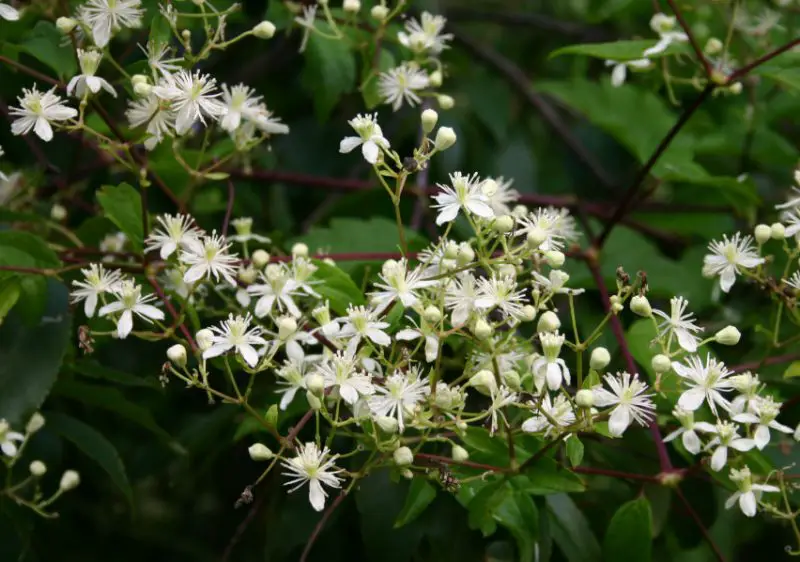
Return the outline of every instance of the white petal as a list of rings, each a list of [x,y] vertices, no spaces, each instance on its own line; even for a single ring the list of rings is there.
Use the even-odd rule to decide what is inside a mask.
[[[682,437],[682,442],[687,451],[695,455],[699,453],[701,448],[701,442],[697,434],[693,431],[686,431]]]
[[[40,117],[35,121],[34,131],[43,141],[48,142],[53,139],[53,132],[51,127],[47,120],[41,117]]]
[[[630,424],[630,414],[628,408],[624,406],[617,406],[612,413],[609,419],[608,427],[611,434],[618,437],[621,436]]]
[[[321,511],[324,509],[325,499],[326,495],[320,483],[315,479],[309,480],[309,500],[313,508],[317,511]]]
[[[759,450],[763,450],[770,441],[770,432],[768,427],[764,425],[759,425],[753,435],[753,440],[756,446]]]
[[[728,266],[722,273],[720,277],[720,286],[722,291],[726,293],[730,291],[735,282],[736,278],[736,269],[732,266]]]
[[[207,268],[206,264],[199,264],[191,266],[185,274],[183,279],[186,284],[191,284],[197,281],[203,277],[207,272]]]
[[[679,398],[678,405],[685,410],[692,411],[698,410],[705,400],[705,392],[703,388],[699,387],[694,387],[684,392]]]
[[[20,16],[19,12],[11,6],[4,4],[0,3],[0,17],[8,21],[15,21],[19,20]]]
[[[350,136],[352,137],[347,137],[341,140],[339,149],[340,153],[348,153],[350,152],[362,144],[362,140],[358,137]]]
[[[725,507],[726,509],[730,509],[733,505],[735,505],[741,494],[741,492],[737,491],[728,498],[725,503]]]
[[[207,359],[219,356],[226,352],[234,346],[227,343],[216,343],[208,349],[203,352],[203,358]]]
[[[614,87],[619,87],[623,85],[626,79],[627,71],[627,67],[623,62],[614,66],[611,75],[611,82]]]
[[[381,331],[376,329],[367,329],[367,335],[371,341],[378,345],[387,346],[391,344],[391,339],[388,335]]]
[[[91,293],[86,299],[84,303],[84,309],[85,315],[89,318],[93,316],[95,311],[98,300],[98,297],[96,293]]]
[[[339,393],[346,403],[350,405],[354,404],[358,399],[359,396],[357,391],[351,386],[346,384],[339,387]]]
[[[133,325],[133,316],[131,310],[126,310],[122,312],[122,313],[118,321],[117,326],[117,331],[120,339],[124,339],[128,336],[132,329]]]
[[[154,306],[145,304],[140,304],[135,306],[135,311],[140,314],[148,318],[159,320],[163,320],[165,317],[164,312]]]
[[[713,470],[718,472],[724,467],[727,461],[727,446],[718,446],[712,455],[710,464],[712,469]]]
[[[17,452],[17,447],[13,442],[9,441],[5,441],[0,445],[0,449],[6,456],[12,457],[16,456]]]
[[[697,343],[695,338],[688,330],[680,329],[676,329],[674,332],[678,339],[678,344],[685,350],[694,353],[697,349]]]
[[[395,339],[405,341],[410,341],[418,338],[422,335],[418,330],[410,329],[403,329],[395,334]]]
[[[749,517],[753,517],[756,515],[757,507],[757,502],[755,496],[752,491],[751,491],[740,494],[742,495],[739,498],[739,504],[740,508],[745,515]]]
[[[734,439],[730,444],[730,446],[738,451],[742,452],[751,450],[755,445],[755,441],[751,439],[745,438]]]
[[[237,345],[237,350],[247,364],[251,367],[255,367],[258,362],[258,355],[255,349],[251,345],[247,344],[243,344],[238,346]]]
[[[371,164],[375,164],[377,162],[380,150],[377,144],[372,141],[366,141],[362,146],[362,153],[366,161]]]

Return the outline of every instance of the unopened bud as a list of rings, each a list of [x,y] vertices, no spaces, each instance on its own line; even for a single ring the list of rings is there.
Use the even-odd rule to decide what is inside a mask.
[[[269,253],[262,249],[259,249],[253,252],[251,260],[253,265],[258,269],[262,269],[269,263],[270,257]]]
[[[611,359],[609,351],[604,347],[596,347],[592,352],[590,358],[590,368],[599,371],[605,368],[609,364]]]
[[[297,331],[298,327],[297,321],[293,317],[289,316],[281,316],[276,322],[278,329],[279,340],[286,340],[293,334]]]
[[[576,393],[575,398],[576,403],[579,407],[584,408],[591,408],[594,404],[594,394],[591,390],[585,389],[581,389]]]
[[[67,216],[67,211],[65,207],[60,204],[54,204],[51,208],[50,215],[51,219],[57,222],[63,221]]]
[[[35,460],[30,463],[29,468],[30,474],[36,477],[41,477],[46,473],[47,469],[45,463],[39,460]]]
[[[494,374],[488,370],[481,370],[469,379],[469,384],[485,395],[490,396],[497,390],[497,383]]]
[[[181,37],[185,43],[188,43],[191,39],[191,32],[189,29],[185,29],[180,32]]]
[[[758,244],[762,245],[769,241],[772,235],[772,231],[769,225],[764,224],[760,224],[755,227],[754,232],[755,239]]]
[[[133,89],[136,94],[140,96],[145,97],[151,93],[152,89],[152,85],[146,82],[141,82],[134,85]]]
[[[662,354],[658,354],[653,357],[651,361],[651,365],[653,369],[657,374],[661,374],[666,372],[670,370],[671,366],[670,358]]]
[[[775,222],[777,223],[772,224],[770,228],[771,228],[771,237],[776,240],[783,240],[785,237],[785,229],[784,225],[779,222]]]
[[[451,453],[451,457],[457,462],[464,462],[469,459],[469,455],[468,451],[464,448],[458,445],[453,445]]]
[[[214,336],[213,332],[209,329],[202,329],[197,332],[195,337],[199,351],[205,351],[210,348],[213,344],[213,340]]]
[[[321,375],[317,374],[310,374],[305,377],[305,382],[307,390],[317,396],[321,396],[324,392],[325,386],[325,380]]]
[[[321,410],[323,405],[321,399],[315,395],[310,391],[306,391],[306,398],[309,404],[310,408],[317,411]]]
[[[167,349],[167,356],[170,361],[175,365],[180,368],[186,367],[187,361],[187,355],[186,348],[181,344],[176,344]]]
[[[526,321],[532,321],[536,316],[536,308],[531,305],[524,305],[522,309],[522,318]]]
[[[466,265],[474,261],[475,257],[475,253],[471,246],[467,242],[463,242],[459,244],[456,260],[459,265]]]
[[[80,481],[79,473],[73,470],[68,470],[63,473],[59,486],[61,491],[67,491],[71,490],[75,488],[79,485]]]
[[[430,133],[435,127],[437,123],[438,119],[438,113],[434,110],[429,108],[423,111],[421,115],[421,121],[423,130],[425,134]]]
[[[455,106],[455,100],[451,96],[443,94],[437,95],[437,101],[440,108],[444,110],[448,110]]]
[[[400,467],[413,465],[414,457],[413,453],[410,448],[403,446],[405,447],[400,447],[394,451],[393,456],[394,462]]]
[[[308,257],[309,253],[309,249],[307,245],[303,243],[295,243],[291,249],[291,253],[293,257]]]
[[[435,70],[429,75],[429,79],[428,81],[431,87],[436,88],[440,87],[442,85],[443,77],[441,71]]]
[[[531,249],[535,249],[539,247],[547,238],[547,234],[545,230],[537,226],[533,226],[528,232],[526,238],[528,244]]]
[[[561,323],[557,315],[553,312],[548,310],[543,313],[540,317],[537,326],[537,332],[541,333],[544,332],[555,332],[561,327]]]
[[[545,260],[549,266],[556,269],[562,267],[565,261],[565,255],[561,252],[556,250],[552,250],[544,253]]]
[[[377,418],[376,422],[380,429],[389,434],[396,434],[399,428],[399,423],[397,419],[393,417],[385,416],[381,416]]]
[[[56,21],[56,26],[58,30],[65,34],[69,34],[74,30],[78,23],[75,19],[67,17],[59,17]]]
[[[611,310],[613,314],[617,315],[618,314],[624,309],[623,305],[621,303],[617,302],[618,303],[613,303],[611,306]]]
[[[455,131],[450,127],[440,127],[437,131],[435,139],[435,149],[438,151],[443,151],[451,147],[456,143],[457,137]]]
[[[715,334],[714,338],[717,343],[724,345],[733,346],[738,344],[741,338],[741,333],[735,326],[729,325]]]
[[[510,232],[514,226],[514,219],[509,215],[501,215],[503,216],[496,217],[492,225],[493,229],[497,232],[502,234]]]
[[[439,308],[431,305],[426,307],[423,313],[423,316],[426,321],[432,324],[437,324],[442,318],[442,314]]]
[[[479,318],[475,322],[473,326],[472,331],[475,336],[478,340],[483,340],[489,337],[493,333],[493,329],[484,319]]]
[[[274,453],[265,445],[261,443],[255,443],[248,448],[248,452],[251,459],[255,461],[265,461],[269,460],[274,457]]]
[[[510,278],[514,279],[517,275],[517,270],[515,266],[510,264],[503,264],[497,267],[497,274],[502,278]]]
[[[504,384],[511,389],[518,392],[522,390],[521,384],[521,380],[519,375],[516,371],[510,370],[512,371],[505,371],[501,373],[501,379]]]
[[[385,20],[389,13],[388,7],[381,5],[376,5],[371,9],[370,14],[372,18],[376,20],[381,22]]]
[[[488,178],[481,183],[481,193],[487,197],[491,197],[496,194],[498,188],[498,184],[493,178]]]
[[[643,295],[636,295],[631,298],[630,309],[635,313],[643,317],[647,318],[652,316],[652,308],[650,304],[648,299]]]
[[[360,10],[361,6],[360,0],[344,0],[343,5],[343,9],[345,12],[356,13]]]
[[[269,39],[273,37],[276,31],[276,26],[271,22],[265,20],[253,27],[252,31],[254,36],[261,39]]]
[[[149,80],[147,76],[142,74],[136,74],[131,77],[131,82],[134,86],[141,83],[147,83],[150,81]]]
[[[708,55],[715,55],[721,52],[724,46],[721,40],[717,38],[713,37],[708,39],[704,48],[705,53]]]
[[[256,269],[250,265],[246,267],[240,267],[237,275],[239,280],[243,283],[247,285],[253,284],[257,278],[258,273]]]

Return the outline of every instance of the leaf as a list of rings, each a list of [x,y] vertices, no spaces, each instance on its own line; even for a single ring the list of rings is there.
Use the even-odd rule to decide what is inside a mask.
[[[104,185],[97,194],[98,200],[104,211],[105,216],[115,224],[130,240],[135,250],[141,251],[143,244],[142,204],[140,195],[135,188],[126,183],[115,186]]]
[[[172,36],[172,30],[167,19],[166,19],[161,13],[157,13],[151,21],[148,41],[148,45],[153,45],[156,52],[160,46],[169,44]]]
[[[565,46],[554,51],[548,57],[553,58],[566,54],[583,55],[605,60],[620,61],[629,61],[643,58],[643,52],[656,44],[658,40],[634,40],[599,43],[588,43]],[[684,52],[688,52],[684,43],[672,42],[665,51],[647,57],[652,59]]]
[[[518,547],[518,555],[516,559],[522,562],[532,562],[534,558],[535,547],[538,534],[538,511],[532,498],[525,493],[517,491],[505,497],[504,501],[495,509],[494,516],[498,523],[509,530],[516,540]]]
[[[366,109],[371,110],[383,103],[383,98],[380,96],[378,86],[379,80],[377,74],[370,74],[373,68],[366,66],[364,70],[365,75],[361,90]],[[396,63],[394,56],[387,48],[381,49],[376,70],[379,73],[385,72],[395,67]]]
[[[12,311],[0,327],[0,418],[5,418],[12,426],[20,424],[28,415],[40,407],[57,377],[69,340],[71,320],[68,311],[68,294],[65,286],[53,280],[47,280],[47,299],[44,317],[34,327],[24,324],[16,311]]]
[[[338,39],[324,37],[322,33],[333,34],[333,31],[328,24],[323,22],[316,26],[321,33],[313,33],[308,37],[305,54],[305,65],[301,74],[301,79],[304,86],[313,96],[315,113],[320,122],[326,119],[343,95],[352,91],[356,84],[356,65],[354,57],[346,42]]]
[[[128,373],[116,370],[100,364],[92,360],[80,360],[82,361],[72,362],[67,367],[74,372],[89,378],[97,380],[105,380],[121,386],[145,388],[156,390],[161,388],[159,383],[152,378],[145,378]]]
[[[794,361],[786,369],[783,374],[783,378],[791,378],[800,377],[800,361]]]
[[[26,52],[55,71],[61,79],[69,78],[77,74],[78,66],[72,48],[62,44],[63,35],[50,21],[39,21],[27,36],[20,46],[22,50]]]
[[[586,487],[584,482],[579,476],[568,469],[559,465],[554,459],[544,456],[538,460],[524,472],[524,477],[518,477],[513,480],[528,493],[536,495],[548,495],[565,492],[570,493],[585,491]]]
[[[610,521],[603,543],[604,560],[637,560],[637,562],[649,562],[652,557],[652,513],[648,499],[644,495],[621,506]]]
[[[508,448],[505,442],[499,438],[492,437],[488,431],[482,428],[470,426],[466,430],[462,440],[470,450],[470,455],[477,461],[503,467],[508,465]]]
[[[20,295],[20,291],[19,282],[15,279],[11,278],[0,282],[0,326],[2,325],[3,321],[9,312],[19,299]]]
[[[361,291],[355,284],[350,276],[338,267],[327,263],[321,260],[314,260],[314,264],[318,267],[311,278],[321,283],[314,285],[314,290],[329,301],[330,308],[339,315],[345,315],[349,305],[362,305],[367,302]]]
[[[81,421],[64,414],[55,412],[50,412],[45,415],[48,427],[72,443],[85,454],[97,463],[110,477],[113,482],[123,493],[131,506],[133,501],[132,491],[122,459],[113,444],[94,428]]]
[[[45,240],[28,232],[16,230],[5,230],[0,233],[0,265],[25,266],[40,268],[56,268],[61,267],[62,263],[55,252],[50,248]],[[21,258],[22,253],[27,257]]]
[[[496,480],[477,489],[477,493],[467,502],[468,512],[468,519],[470,528],[480,530],[484,536],[488,536],[494,533],[496,529],[496,524],[493,517],[493,512],[506,498],[512,492],[509,485],[503,480]]]
[[[553,539],[566,559],[570,562],[598,562],[602,559],[600,546],[592,531],[586,518],[567,494],[555,494],[545,497],[551,523],[550,528]]]
[[[405,503],[394,524],[394,528],[399,528],[409,523],[414,520],[429,506],[436,496],[436,490],[424,477],[415,477],[412,481],[407,495]]]
[[[571,466],[575,467],[580,465],[583,459],[584,453],[584,446],[576,434],[566,438],[566,448],[567,456],[570,462]]]

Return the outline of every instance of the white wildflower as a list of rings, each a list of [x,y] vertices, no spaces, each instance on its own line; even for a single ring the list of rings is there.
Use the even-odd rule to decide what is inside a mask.
[[[171,102],[172,108],[176,113],[175,128],[177,134],[184,135],[199,119],[204,125],[206,116],[215,120],[225,114],[226,108],[218,99],[221,94],[217,89],[215,79],[207,74],[203,74],[198,71],[193,73],[186,70],[182,70],[175,74],[162,78],[152,91],[159,99]]]
[[[59,96],[53,93],[56,87],[46,92],[40,92],[35,85],[30,89],[23,89],[23,95],[17,98],[20,107],[11,107],[8,114],[15,118],[11,127],[13,135],[19,135],[28,134],[32,129],[44,142],[49,142],[53,137],[52,123],[68,120],[78,115],[77,110],[66,106]]]
[[[355,136],[345,137],[340,143],[339,153],[349,153],[360,145],[362,148],[362,153],[365,160],[371,164],[377,164],[381,149],[388,150],[390,146],[389,141],[384,137],[380,126],[377,122],[377,114],[371,115],[363,115],[359,114],[354,118],[347,122],[356,132],[359,136]]]
[[[184,276],[184,282],[189,283],[194,283],[204,278],[213,278],[218,282],[222,276],[231,286],[236,286],[235,276],[236,270],[237,255],[229,253],[230,244],[214,232],[209,236],[193,239],[188,237],[185,241],[185,248],[180,252],[179,260],[189,267]]]
[[[683,392],[679,398],[678,405],[685,410],[694,411],[700,408],[704,402],[708,403],[709,407],[714,415],[718,416],[717,405],[728,411],[730,407],[729,401],[720,394],[734,389],[731,380],[727,378],[731,373],[722,362],[718,361],[708,353],[705,366],[699,356],[694,355],[687,357],[684,364],[674,361],[672,367],[676,374],[682,378],[689,389]]]
[[[202,353],[205,359],[219,356],[232,349],[241,356],[250,367],[255,367],[258,362],[258,353],[254,346],[262,346],[267,344],[266,340],[261,335],[263,331],[259,326],[250,327],[252,320],[249,315],[244,316],[229,314],[228,319],[221,322],[220,326],[214,326],[210,328],[213,333],[211,340],[212,345]]]
[[[171,255],[179,249],[185,249],[189,240],[197,241],[203,232],[193,224],[194,220],[191,216],[182,214],[172,215],[166,214],[157,217],[158,226],[152,231],[146,240],[146,252],[158,250],[161,258],[166,260]]]
[[[452,186],[437,184],[441,191],[433,196],[437,203],[433,206],[438,210],[436,224],[440,225],[454,220],[462,209],[466,214],[473,214],[481,218],[493,218],[494,213],[488,203],[489,198],[481,192],[481,182],[477,174],[469,176],[458,172],[449,175]]]
[[[116,297],[116,301],[101,307],[98,313],[100,317],[112,314],[120,313],[116,321],[117,327],[117,333],[120,339],[126,338],[132,330],[134,314],[148,322],[155,320],[164,320],[164,312],[149,303],[157,297],[152,294],[141,296],[142,287],[134,284],[133,280],[124,280],[113,286],[112,294]]]
[[[730,509],[734,504],[738,503],[742,513],[748,517],[755,517],[757,510],[757,504],[763,492],[780,492],[779,488],[775,486],[762,484],[753,484],[750,469],[745,465],[741,470],[731,469],[730,474],[730,479],[736,483],[738,489],[725,503],[726,509]]]
[[[340,488],[342,479],[336,475],[342,470],[337,468],[334,463],[338,455],[330,455],[329,448],[323,447],[321,451],[315,443],[310,442],[303,445],[299,445],[297,449],[297,456],[281,462],[282,467],[288,471],[283,474],[291,479],[285,484],[291,486],[290,493],[307,483],[309,484],[309,500],[313,508],[317,511],[323,511],[327,495],[322,484],[332,488]]]
[[[655,309],[651,312],[665,320],[658,325],[658,339],[668,338],[668,347],[671,342],[673,335],[678,341],[679,346],[687,351],[692,353],[697,350],[697,344],[701,339],[694,334],[702,331],[702,328],[696,325],[693,313],[685,311],[689,303],[684,297],[677,296],[670,299],[670,314],[668,315],[662,311]]]
[[[744,236],[737,232],[731,239],[724,235],[722,241],[712,241],[709,245],[709,250],[713,253],[704,257],[703,275],[707,277],[720,276],[720,287],[725,292],[729,292],[735,281],[737,275],[744,269],[750,269],[764,263],[764,259],[760,257],[752,245],[752,237],[748,235]]]
[[[599,385],[593,389],[595,405],[599,407],[613,406],[608,423],[609,432],[613,435],[618,437],[622,435],[633,420],[643,426],[648,425],[655,415],[655,406],[651,399],[652,394],[644,394],[648,386],[639,380],[637,375],[631,375],[625,371],[616,375],[606,374],[604,379],[610,388],[610,392]]]

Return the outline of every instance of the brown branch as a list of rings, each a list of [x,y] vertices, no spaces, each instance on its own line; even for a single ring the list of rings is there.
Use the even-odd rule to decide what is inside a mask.
[[[707,77],[711,77],[712,71],[712,67],[710,63],[704,55],[702,50],[692,32],[691,28],[686,21],[674,0],[666,0],[676,17],[681,27],[688,37],[692,48],[699,61],[703,66]]]
[[[731,367],[730,370],[734,373],[738,373],[750,370],[756,370],[764,366],[774,365],[791,362],[796,360],[800,360],[800,353],[792,353],[783,355],[765,358],[761,360],[745,363]]]
[[[729,75],[726,84],[731,84],[739,80],[745,76],[755,68],[800,44],[800,38],[797,38],[782,46],[772,51],[744,66]]]
[[[708,530],[695,510],[691,505],[679,487],[674,488],[676,494],[683,504],[690,516],[696,524],[704,538],[711,548],[716,558],[720,562],[725,562],[725,558]]]
[[[165,293],[156,279],[152,276],[148,276],[147,279],[160,299],[164,304],[166,308],[175,321],[179,321],[180,316]],[[198,348],[194,339],[185,324],[181,322],[178,327],[183,334],[190,346],[193,353],[198,353]]]
[[[313,546],[331,515],[336,510],[347,495],[347,491],[342,490],[339,494],[325,511],[321,518],[313,530],[311,535],[300,558],[300,562],[305,562]]]
[[[62,89],[66,87],[64,83],[58,80],[52,78],[42,73],[10,59],[4,56],[0,55],[0,62],[4,63],[14,68],[39,80]]]
[[[569,35],[581,37],[585,42],[611,40],[615,36],[607,29],[591,26],[581,23],[561,20],[538,14],[511,12],[504,9],[492,10],[487,10],[468,8],[456,7],[447,9],[445,14],[449,21],[462,21],[466,23],[474,22],[478,23],[494,23],[507,26],[524,27],[534,27],[545,30],[554,31],[561,35]]]

